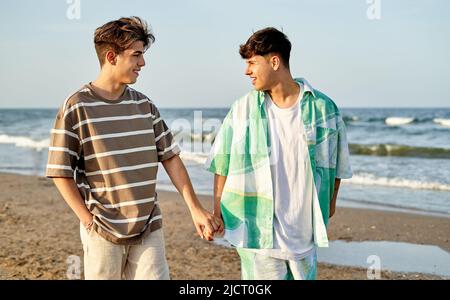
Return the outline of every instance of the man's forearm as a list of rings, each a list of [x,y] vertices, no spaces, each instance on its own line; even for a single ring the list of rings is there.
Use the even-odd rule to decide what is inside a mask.
[[[175,154],[175,156],[162,162],[163,166],[164,167],[172,182],[178,191],[182,196],[187,204],[190,211],[201,206],[195,194],[189,176],[186,169],[179,156]]]
[[[79,192],[75,182],[73,178],[54,178],[53,180],[55,184],[62,196],[69,206],[74,212],[83,224],[86,226],[91,222],[93,217],[87,208],[82,197]]]
[[[185,167],[178,155],[173,157],[162,162],[163,165],[172,182],[183,197],[190,211],[197,231],[200,236],[208,240],[212,240],[215,232],[223,228],[223,224],[220,219],[217,218],[203,208],[196,196],[193,189],[189,176]]]
[[[223,191],[224,186],[227,179],[227,177],[216,174],[215,173],[214,180],[214,214],[218,216],[221,216],[221,212],[220,203]]]
[[[337,197],[340,185],[341,180],[340,178],[336,178],[335,180],[334,187],[333,195],[330,204],[330,210],[329,217],[333,216],[335,212]]]

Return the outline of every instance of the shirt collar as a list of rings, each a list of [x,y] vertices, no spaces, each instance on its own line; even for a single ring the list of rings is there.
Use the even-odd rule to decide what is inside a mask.
[[[295,78],[294,80],[298,83],[302,83],[304,87],[304,92],[310,92],[316,99],[316,95],[314,89],[311,85],[306,79],[302,78]]]
[[[311,85],[306,79],[302,78],[295,78],[294,80],[295,82],[303,84],[304,89],[303,96],[306,92],[310,92],[313,96],[315,99],[316,97],[316,95],[314,89]],[[262,91],[259,91],[258,94],[259,107],[261,107],[262,104],[264,104],[264,100],[266,95],[266,92]]]

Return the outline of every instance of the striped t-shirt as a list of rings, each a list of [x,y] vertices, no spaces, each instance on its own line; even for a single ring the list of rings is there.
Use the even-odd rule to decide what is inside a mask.
[[[93,228],[99,235],[116,244],[135,244],[151,232],[162,227],[161,211],[159,209],[155,191],[158,163],[179,154],[180,150],[166,124],[162,119],[156,106],[144,95],[128,87],[118,100],[107,100],[96,94],[91,85],[87,84],[66,100],[57,115],[51,134],[46,177],[67,177],[74,178],[80,193],[88,209],[94,216]]]

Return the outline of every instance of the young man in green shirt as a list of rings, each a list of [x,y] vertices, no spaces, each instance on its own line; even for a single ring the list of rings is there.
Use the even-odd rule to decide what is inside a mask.
[[[240,54],[247,62],[246,74],[251,78],[254,89],[233,104],[217,136],[210,156],[205,167],[214,174],[214,213],[223,219],[225,226],[224,238],[237,248],[241,261],[243,279],[315,279],[317,263],[316,247],[328,247],[326,226],[334,211],[340,180],[351,177],[348,148],[344,123],[340,112],[334,102],[324,94],[314,88],[304,79],[294,79],[290,72],[289,63],[291,44],[286,35],[274,28],[266,28],[254,33],[240,49]]]

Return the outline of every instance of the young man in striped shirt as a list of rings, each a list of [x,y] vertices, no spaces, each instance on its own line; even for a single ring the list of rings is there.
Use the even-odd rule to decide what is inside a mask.
[[[196,197],[186,170],[178,155],[180,151],[171,133],[153,102],[148,97],[127,86],[136,82],[141,68],[145,66],[144,53],[154,40],[154,36],[148,31],[146,23],[137,17],[130,17],[109,22],[96,30],[94,38],[95,48],[100,61],[101,71],[96,80],[84,86],[66,100],[57,115],[51,138],[46,176],[53,179],[62,196],[80,220],[80,233],[84,251],[84,269],[85,279],[169,279],[162,228],[162,219],[155,190],[158,165],[160,161],[176,187],[183,197],[188,206],[198,233],[203,237],[203,232],[222,230],[222,221],[205,210]]]

